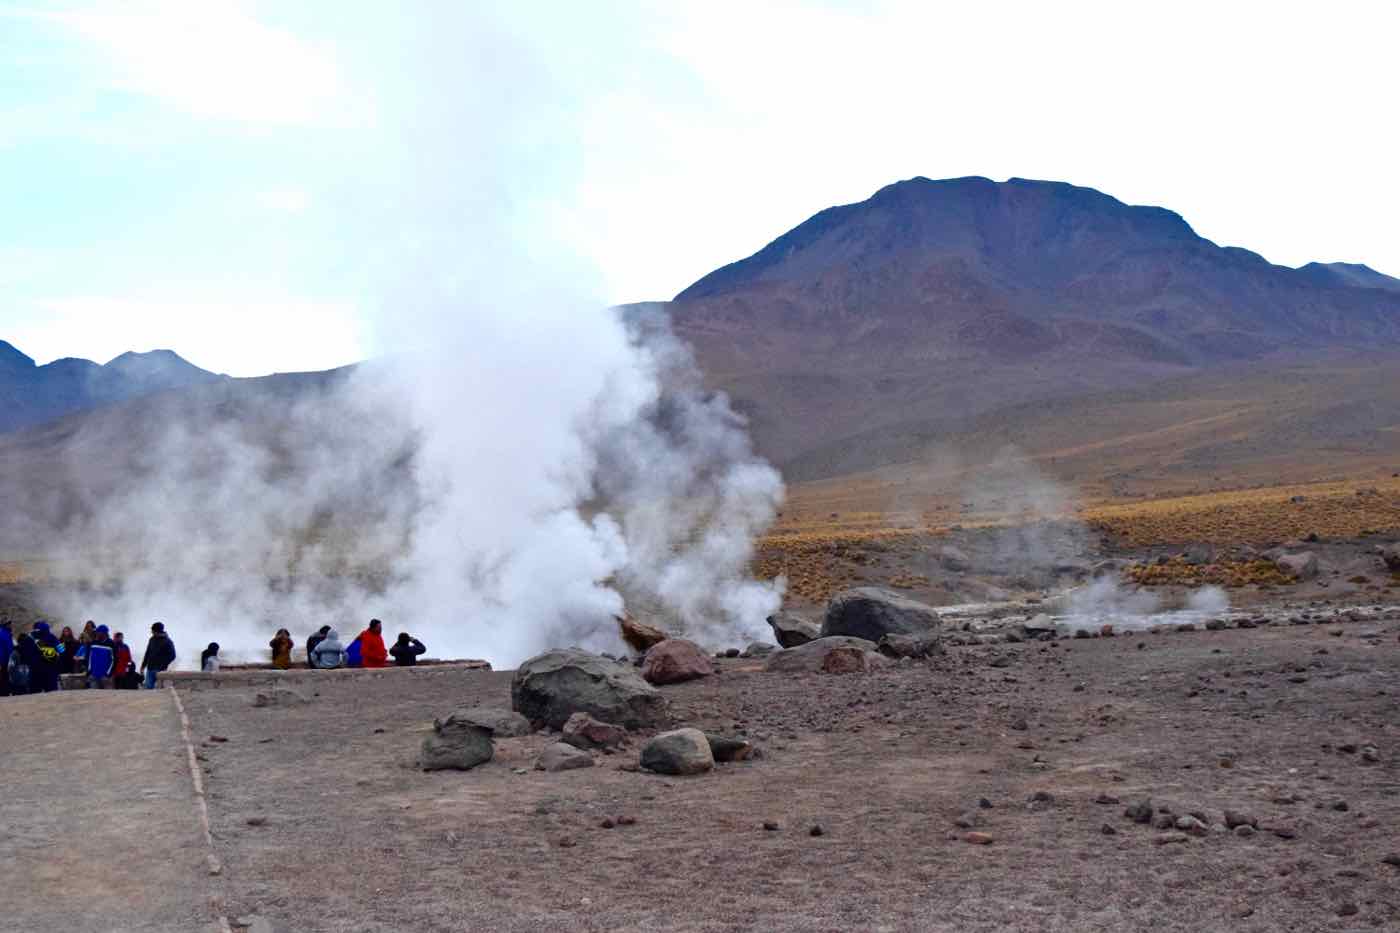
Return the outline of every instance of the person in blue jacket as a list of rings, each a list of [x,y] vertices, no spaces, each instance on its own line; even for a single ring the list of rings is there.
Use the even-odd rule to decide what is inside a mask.
[[[8,678],[8,671],[9,661],[14,649],[14,645],[11,627],[12,622],[8,619],[0,619],[0,696],[10,696],[10,688]]]
[[[97,689],[111,689],[113,684],[113,670],[115,659],[115,648],[106,625],[99,625],[92,640],[87,647],[87,667],[89,687]]]

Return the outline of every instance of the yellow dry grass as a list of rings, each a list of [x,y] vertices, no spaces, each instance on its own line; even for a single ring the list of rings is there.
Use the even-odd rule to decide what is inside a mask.
[[[1325,538],[1350,538],[1367,534],[1400,532],[1400,478],[1380,481],[1335,482],[1209,493],[1164,499],[1098,504],[1084,509],[1081,515],[1090,525],[1136,547],[1198,541],[1219,544],[1258,544],[1302,538],[1314,533]]]

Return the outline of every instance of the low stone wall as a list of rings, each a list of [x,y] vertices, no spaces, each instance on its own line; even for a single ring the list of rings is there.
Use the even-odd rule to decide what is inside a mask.
[[[362,668],[344,668],[329,670],[315,670],[304,668],[295,668],[284,671],[271,668],[241,668],[212,673],[185,671],[166,671],[157,676],[157,687],[173,686],[178,689],[193,691],[226,688],[292,686],[307,683],[351,679],[360,677],[400,676],[423,672],[466,671],[491,671],[489,662],[477,660],[464,660],[422,664],[410,667]],[[65,690],[87,689],[87,675],[75,674],[61,677],[61,687]]]

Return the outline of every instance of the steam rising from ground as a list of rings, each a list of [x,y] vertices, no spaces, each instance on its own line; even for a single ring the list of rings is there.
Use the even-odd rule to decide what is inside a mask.
[[[57,549],[82,558],[77,574],[87,587],[61,607],[69,619],[93,618],[141,637],[151,620],[165,621],[188,659],[207,641],[218,640],[227,654],[262,657],[274,630],[284,626],[300,639],[324,623],[355,634],[373,616],[385,619],[387,634],[412,631],[439,657],[472,656],[508,666],[544,648],[573,643],[600,650],[620,647],[613,618],[628,602],[711,645],[756,637],[780,602],[780,589],[748,577],[754,537],[770,524],[783,494],[779,475],[753,454],[743,423],[723,396],[705,392],[690,355],[657,312],[572,308],[535,327],[490,312],[460,314],[435,348],[419,348],[326,380],[312,393],[262,385],[223,386],[161,400],[128,462],[98,467],[83,456],[132,447],[119,416],[97,420],[71,444],[62,496],[93,506],[68,517]]]

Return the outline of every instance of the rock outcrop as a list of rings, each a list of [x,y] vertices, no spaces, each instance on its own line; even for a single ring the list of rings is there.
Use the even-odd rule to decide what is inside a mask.
[[[522,662],[512,682],[512,707],[532,723],[561,729],[574,713],[585,712],[600,720],[618,724],[630,729],[650,728],[664,725],[667,720],[667,704],[660,692],[641,677],[633,668],[583,650],[570,648],[549,651]]]
[[[821,629],[822,636],[846,636],[859,638],[878,643],[886,635],[920,635],[939,630],[939,616],[932,607],[889,591],[874,587],[860,587],[839,592],[830,602]]]

